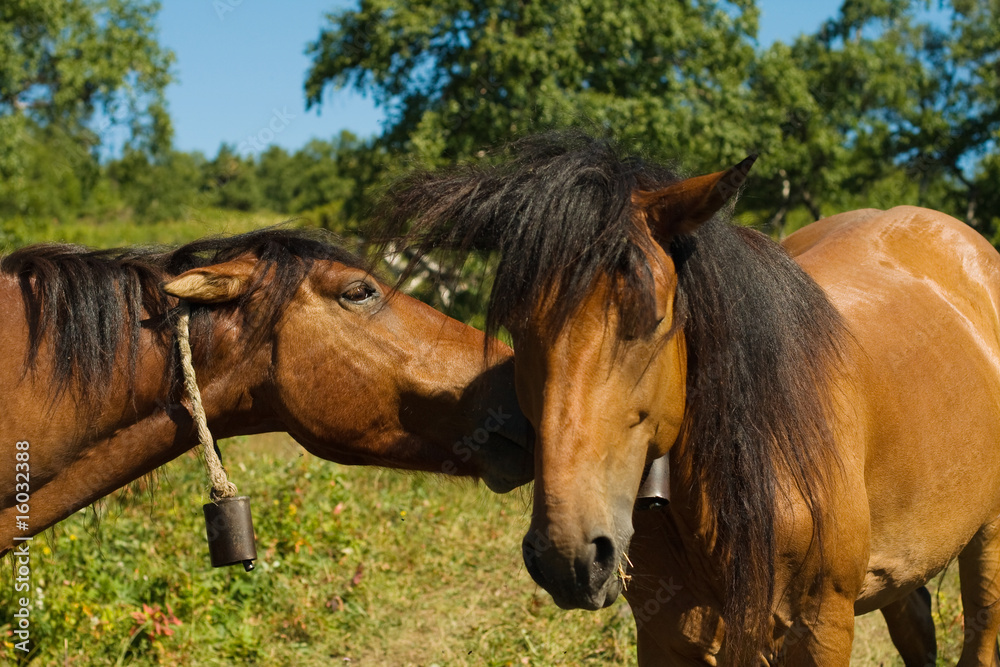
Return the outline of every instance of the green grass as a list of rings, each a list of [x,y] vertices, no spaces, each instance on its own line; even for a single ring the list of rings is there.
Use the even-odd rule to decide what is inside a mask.
[[[232,478],[252,499],[259,554],[258,569],[248,574],[238,567],[211,569],[208,559],[201,508],[208,488],[203,466],[192,452],[167,465],[156,478],[108,497],[98,510],[80,511],[32,543],[32,665],[301,665],[634,665],[634,629],[630,612],[623,600],[600,612],[562,611],[532,582],[521,561],[519,543],[528,522],[530,489],[496,497],[480,486],[439,477],[334,465],[306,454],[283,435],[233,439],[220,445]],[[879,616],[859,619],[854,665],[900,665]],[[953,664],[962,640],[953,579],[945,578],[947,593],[936,607],[946,652],[940,664]],[[16,661],[9,631],[14,609],[12,571],[6,562],[0,572],[0,660]],[[158,632],[153,623],[174,617],[171,636]]]
[[[938,654],[937,665],[945,666],[955,665],[960,657],[964,639],[964,627],[962,621],[962,611],[959,593],[957,564],[952,564],[943,574],[927,584],[932,596],[932,611],[936,627]],[[878,611],[856,619],[855,635],[851,665],[866,666],[903,667],[903,662],[892,645],[884,622]]]
[[[257,212],[250,214],[227,210],[211,209],[201,209],[187,219],[146,224],[118,218],[99,220],[89,220],[85,219],[68,222],[14,219],[0,222],[0,242],[4,239],[4,230],[15,245],[43,242],[55,242],[72,243],[101,248],[135,245],[172,245],[186,242],[209,235],[240,233],[286,221],[288,216],[267,212]]]
[[[212,569],[208,561],[201,508],[208,487],[202,463],[191,453],[165,466],[152,488],[129,489],[105,500],[96,529],[93,509],[77,513],[32,543],[32,632],[36,647],[31,665],[224,665],[242,663],[276,665],[382,664],[407,665],[634,664],[632,623],[623,601],[602,613],[562,612],[532,582],[521,564],[519,544],[530,504],[524,491],[500,498],[468,482],[373,469],[340,467],[304,454],[283,436],[230,440],[221,445],[232,478],[252,499],[260,560],[256,571],[248,574],[237,568]],[[0,578],[0,636],[6,640],[0,653],[12,661],[16,655],[8,635],[13,610],[11,569],[3,566]],[[156,633],[152,623],[139,620],[145,606],[180,620],[171,637]]]

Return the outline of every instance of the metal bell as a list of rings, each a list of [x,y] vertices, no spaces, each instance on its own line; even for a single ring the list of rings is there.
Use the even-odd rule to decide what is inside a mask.
[[[254,568],[254,561],[257,557],[249,497],[244,496],[222,498],[217,501],[203,506],[206,523],[206,530],[212,566],[220,567],[242,563],[247,573]]]
[[[652,509],[664,506],[669,502],[670,496],[669,467],[669,458],[667,454],[659,458],[654,459],[650,465],[647,473],[640,486],[635,505],[636,509]]]

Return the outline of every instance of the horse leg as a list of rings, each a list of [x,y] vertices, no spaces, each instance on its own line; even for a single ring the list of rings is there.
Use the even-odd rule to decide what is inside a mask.
[[[851,658],[854,630],[854,601],[851,597],[828,590],[820,606],[821,612],[820,617],[809,621],[800,618],[794,622],[781,639],[779,651],[772,658],[772,663],[792,667],[849,667]]]
[[[694,644],[688,644],[684,639],[677,636],[672,628],[667,630],[666,636],[658,636],[648,628],[637,627],[637,661],[638,667],[707,667],[717,664],[714,654],[702,651]]]
[[[692,561],[682,548],[683,541],[674,518],[667,508],[635,510],[632,518],[635,531],[629,550],[631,582],[623,592],[632,610],[636,628],[638,665],[642,667],[704,667],[715,664],[723,641],[723,623],[714,608],[715,599],[710,580],[697,574],[705,570],[692,566]]]
[[[999,667],[1000,661],[997,657],[996,641],[1000,622],[1000,546],[1000,518],[982,527],[958,557],[965,628],[965,641],[958,667]]]
[[[931,611],[931,597],[926,587],[920,587],[902,599],[892,603],[881,609],[892,641],[901,656],[906,667],[925,667],[935,665],[937,652],[934,621]]]

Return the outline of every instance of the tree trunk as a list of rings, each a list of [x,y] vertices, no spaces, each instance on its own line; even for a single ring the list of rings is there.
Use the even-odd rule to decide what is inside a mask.
[[[965,219],[968,225],[978,230],[979,228],[979,221],[976,214],[977,210],[977,194],[976,190],[973,186],[969,191],[968,197],[966,214]]]
[[[776,234],[779,240],[784,238],[784,224],[788,209],[791,189],[790,182],[784,169],[779,169],[779,174],[782,178],[782,202],[777,212],[773,215],[768,224],[772,234]]]
[[[784,231],[784,223],[788,208],[784,203],[773,216],[768,223],[768,229],[772,230],[772,234],[777,236],[778,240],[782,240],[785,236]]]
[[[815,221],[822,219],[822,213],[817,203],[813,199],[809,191],[804,189],[802,193],[803,202],[805,203]]]

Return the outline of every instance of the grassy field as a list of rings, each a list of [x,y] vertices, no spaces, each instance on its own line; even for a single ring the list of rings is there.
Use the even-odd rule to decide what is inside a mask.
[[[32,629],[38,646],[32,665],[97,665],[120,664],[223,665],[245,663],[273,665],[414,665],[629,664],[633,650],[632,623],[624,603],[598,614],[560,612],[531,581],[521,564],[519,542],[527,521],[528,496],[523,492],[499,498],[470,483],[380,470],[340,467],[305,454],[283,436],[234,439],[221,444],[232,479],[252,498],[260,559],[257,570],[248,574],[240,568],[213,569],[209,566],[201,509],[208,487],[202,463],[191,453],[167,465],[153,482],[110,497],[99,511],[81,511],[34,542]],[[6,636],[13,611],[11,569],[4,566],[0,581],[0,636]],[[8,638],[1,655],[16,656]]]
[[[172,245],[186,242],[208,235],[240,233],[286,221],[287,217],[268,212],[257,212],[250,214],[206,208],[201,210],[187,219],[149,224],[139,224],[127,219],[82,220],[65,223],[57,221],[0,221],[0,232],[6,231],[9,236],[21,243],[59,242],[80,244],[93,247],[106,248],[134,245]],[[0,243],[0,251],[8,250]],[[301,224],[308,224],[308,220],[302,219]],[[0,233],[0,242],[5,238]]]
[[[209,564],[201,508],[209,488],[202,465],[193,453],[180,457],[155,475],[105,499],[98,507],[79,512],[33,542],[31,571],[32,665],[75,667],[114,665],[440,665],[635,665],[634,628],[630,610],[623,600],[602,612],[562,611],[531,580],[521,562],[519,542],[528,523],[531,487],[496,497],[480,486],[439,477],[339,466],[309,456],[282,434],[228,440],[221,445],[232,479],[252,498],[260,559],[257,570],[248,574],[240,568],[212,569]],[[209,233],[238,232],[281,221],[272,215],[238,216],[209,212],[201,219],[147,226],[119,223],[52,225],[32,228],[32,240],[72,241],[97,246],[183,242]],[[961,645],[962,629],[954,570],[945,577],[935,601],[942,665],[955,664]],[[858,619],[853,665],[900,665],[879,616]],[[20,654],[13,646],[14,572],[11,558],[0,564],[0,664],[15,664]]]
[[[521,563],[519,542],[528,522],[530,488],[499,497],[469,482],[381,470],[338,466],[307,455],[283,435],[227,440],[221,446],[233,480],[252,498],[260,559],[257,570],[248,574],[240,568],[210,568],[200,507],[207,494],[207,482],[202,465],[192,452],[167,465],[158,475],[106,499],[98,510],[81,511],[35,541],[32,548],[32,665],[300,665],[635,665],[633,620],[624,600],[603,612],[561,611],[531,580]],[[853,665],[899,665],[879,616],[860,618]],[[940,664],[954,664],[962,633],[953,581],[947,577],[936,607],[944,652]],[[0,574],[0,661],[17,659],[9,633],[14,607],[12,569],[6,562]]]

